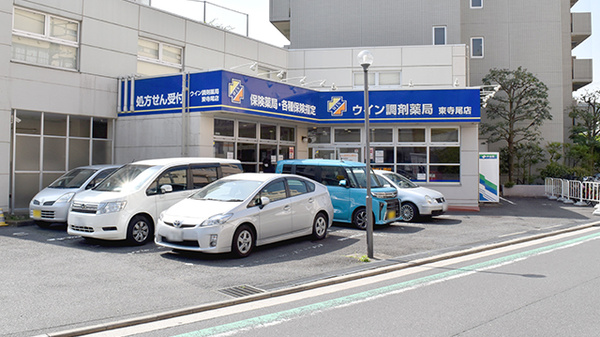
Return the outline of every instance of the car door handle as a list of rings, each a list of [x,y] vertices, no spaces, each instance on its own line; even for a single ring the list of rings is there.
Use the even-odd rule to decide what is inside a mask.
[[[289,211],[291,208],[291,206],[289,205],[287,205],[283,207],[284,211]]]
[[[314,199],[313,198],[309,198],[308,201],[310,203],[314,202]]]

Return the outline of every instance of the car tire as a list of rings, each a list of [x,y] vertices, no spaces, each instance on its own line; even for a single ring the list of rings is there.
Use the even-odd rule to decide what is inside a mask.
[[[136,215],[130,220],[127,231],[127,241],[134,245],[143,245],[147,243],[153,239],[154,230],[153,226],[147,217],[140,215]]]
[[[352,224],[359,229],[364,230],[366,230],[367,226],[367,223],[366,208],[363,207],[356,209],[352,217]]]
[[[327,234],[328,224],[327,217],[322,213],[318,213],[320,214],[317,214],[313,222],[313,228],[312,235],[315,240],[321,240],[325,238]]]
[[[400,208],[401,216],[402,220],[406,222],[414,222],[419,216],[419,212],[417,208],[414,204],[410,203],[405,203],[401,205],[401,210]]]
[[[241,258],[249,256],[253,249],[255,244],[255,236],[253,230],[247,225],[243,225],[238,227],[233,237],[231,250],[234,255]]]
[[[41,221],[35,220],[37,221],[34,221],[37,226],[41,228],[46,229],[50,227],[51,227],[52,223],[51,222]]]

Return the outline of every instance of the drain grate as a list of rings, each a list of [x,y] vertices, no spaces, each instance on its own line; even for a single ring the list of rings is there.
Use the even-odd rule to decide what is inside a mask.
[[[260,289],[247,285],[239,285],[241,286],[236,286],[222,289],[218,290],[219,292],[231,297],[238,298],[248,296],[265,292],[264,290]]]

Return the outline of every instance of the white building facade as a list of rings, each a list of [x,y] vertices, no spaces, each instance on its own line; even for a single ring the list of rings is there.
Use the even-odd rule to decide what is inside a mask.
[[[247,171],[260,171],[264,158],[344,158],[364,161],[367,156],[364,147],[366,133],[362,127],[355,97],[362,92],[362,69],[355,59],[361,48],[283,49],[127,0],[90,1],[14,0],[0,3],[0,22],[4,23],[0,37],[0,163],[0,208],[16,213],[25,211],[32,196],[66,171],[82,165],[110,163],[120,164],[142,159],[181,156],[203,156],[241,159]],[[439,46],[379,47],[369,48],[375,56],[369,79],[371,92],[382,97],[383,106],[371,113],[389,113],[388,120],[374,121],[372,135],[372,161],[376,166],[411,174],[413,179],[443,192],[454,206],[477,208],[478,190],[478,98],[475,110],[459,108],[461,114],[455,114],[455,106],[435,109],[436,119],[420,112],[432,110],[426,98],[423,107],[416,101],[410,116],[410,97],[427,94],[470,92],[468,88],[468,46],[447,44]],[[178,94],[187,99],[177,102],[177,92],[164,92],[165,103],[170,93],[179,106],[152,109],[152,102],[144,108],[135,95],[135,89],[141,89],[143,81],[168,79],[174,73],[180,84]],[[230,101],[228,89],[234,79],[254,83],[246,87],[247,101],[258,98],[258,105],[238,107]],[[347,100],[347,122],[327,119],[328,100],[340,104]],[[213,75],[222,80],[197,94],[185,79]],[[306,94],[287,99],[295,105],[288,109],[284,99],[269,86]],[[389,97],[408,97],[397,102]],[[317,117],[309,115],[312,105]],[[273,99],[277,99],[278,109],[273,108]],[[418,91],[412,83],[422,84]],[[202,103],[191,105],[198,98]]]

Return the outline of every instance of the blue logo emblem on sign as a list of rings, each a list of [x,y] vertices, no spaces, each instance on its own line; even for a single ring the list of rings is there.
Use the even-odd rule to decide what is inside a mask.
[[[343,116],[343,113],[347,111],[347,101],[342,98],[344,97],[340,96],[333,96],[327,103],[327,110],[331,115],[332,116]]]
[[[233,103],[241,104],[241,103],[244,98],[244,87],[241,82],[241,81],[236,79],[232,79],[228,87],[228,95]]]

